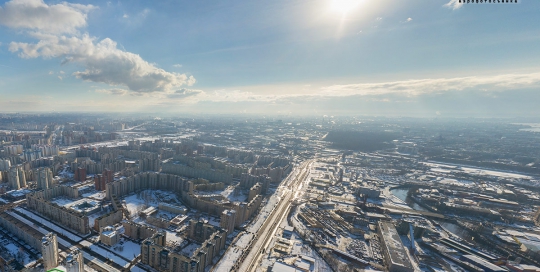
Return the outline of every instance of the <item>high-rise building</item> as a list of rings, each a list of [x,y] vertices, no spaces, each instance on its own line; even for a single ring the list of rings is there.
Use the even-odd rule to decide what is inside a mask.
[[[87,175],[86,168],[80,167],[78,167],[78,168],[74,170],[74,179],[77,181],[85,181]]]
[[[42,247],[41,249],[45,270],[48,270],[54,268],[58,266],[58,249],[57,238],[56,234],[52,233],[48,233],[47,235],[42,238]]]
[[[107,168],[105,168],[102,174],[105,178],[106,183],[108,183],[113,182],[114,174],[113,176],[113,171]]]
[[[102,174],[98,174],[94,176],[94,179],[95,189],[99,191],[103,191],[106,190],[106,176],[105,178]]]
[[[11,163],[9,159],[0,159],[0,171],[8,171],[10,168],[11,167]]]
[[[39,189],[47,189],[52,187],[53,183],[53,175],[51,169],[46,167],[41,168],[37,169],[37,177],[36,175],[37,184]]]
[[[235,226],[240,226],[247,218],[246,219],[247,209],[247,204],[243,202],[235,206],[234,206],[236,213],[236,219]]]
[[[261,194],[262,188],[260,183],[257,183],[251,187],[248,196],[248,202],[254,199],[257,195]]]
[[[7,154],[12,155],[17,155],[23,153],[23,146],[21,145],[9,145],[11,146],[6,146],[5,149],[7,153]]]
[[[109,183],[113,182],[113,171],[107,168],[103,170],[102,174],[95,175],[94,178],[95,189],[99,191],[103,191],[106,190],[106,184]]]
[[[73,251],[66,257],[65,266],[67,272],[84,272],[84,260],[83,255],[81,251],[77,249]]]
[[[222,213],[220,221],[220,227],[226,230],[228,235],[235,231],[234,230],[235,225],[236,221],[236,211],[234,210],[224,210]]]
[[[202,221],[190,220],[188,232],[188,237],[195,240],[199,242],[202,242],[209,238],[217,229],[218,227],[215,226],[204,222]]]
[[[150,171],[159,171],[160,169],[160,163],[159,159],[144,158],[139,160],[139,169],[141,172]]]
[[[14,166],[10,168],[8,176],[8,180],[10,184],[11,189],[16,190],[26,187],[26,182],[25,173],[22,167],[23,166],[17,165],[19,166]]]

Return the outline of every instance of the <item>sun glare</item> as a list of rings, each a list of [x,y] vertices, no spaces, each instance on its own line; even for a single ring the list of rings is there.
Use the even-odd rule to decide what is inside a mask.
[[[359,5],[360,1],[361,0],[331,0],[331,10],[344,14],[345,14],[353,10]]]

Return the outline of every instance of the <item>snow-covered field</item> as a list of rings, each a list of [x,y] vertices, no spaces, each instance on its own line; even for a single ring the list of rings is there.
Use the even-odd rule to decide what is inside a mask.
[[[119,243],[112,247],[112,250],[117,254],[131,260],[137,257],[141,253],[140,246],[140,245],[131,241],[124,239],[122,239],[123,244]]]
[[[96,199],[100,199],[100,200],[105,198],[106,196],[106,192],[104,191],[91,191],[91,192],[83,194],[81,195],[86,198]]]
[[[146,190],[139,193],[129,195],[124,198],[127,208],[131,215],[135,215],[146,208],[152,206],[157,208],[160,202],[171,202],[179,204],[180,202],[174,193],[166,191],[156,190]]]
[[[167,232],[166,237],[167,243],[170,244],[180,245],[184,240],[181,236],[176,236],[176,233],[168,230],[165,231]]]
[[[452,171],[461,171],[469,174],[473,174],[481,176],[484,175],[499,177],[503,178],[524,179],[535,179],[530,176],[517,173],[508,172],[486,169],[470,167],[465,166],[461,165],[451,164],[447,164],[431,162],[425,162],[424,164],[428,166],[433,167],[431,170],[436,169],[440,172],[441,171],[437,169],[452,169]]]
[[[243,191],[239,190],[234,190],[234,188],[232,187],[227,187],[226,189],[220,192],[216,192],[214,193],[220,194],[225,197],[229,199],[232,202],[242,202],[246,201],[247,197],[248,197]]]

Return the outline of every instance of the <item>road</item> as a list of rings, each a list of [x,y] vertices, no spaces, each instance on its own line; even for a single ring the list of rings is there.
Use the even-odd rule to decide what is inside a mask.
[[[284,181],[276,193],[282,194],[281,199],[277,206],[268,216],[262,227],[255,233],[255,237],[251,244],[250,249],[244,254],[242,263],[237,271],[255,271],[259,263],[262,256],[267,252],[269,244],[279,227],[280,223],[289,212],[292,202],[298,194],[299,189],[309,172],[309,168],[314,160],[310,160],[303,162],[299,169],[298,174]]]

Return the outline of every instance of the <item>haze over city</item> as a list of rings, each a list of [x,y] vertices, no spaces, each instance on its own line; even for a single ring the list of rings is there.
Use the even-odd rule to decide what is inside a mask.
[[[540,57],[537,53],[540,35],[536,22],[540,2],[528,0],[518,4],[482,5],[460,4],[457,0],[445,1],[294,0],[225,2],[221,1],[69,1],[13,0],[1,2],[0,9],[0,105],[3,111],[168,112],[286,114],[318,115],[329,114],[351,114],[428,117],[525,117],[538,114],[540,73],[538,67]]]
[[[540,0],[272,0],[204,1],[0,0],[0,272],[472,272],[540,272],[540,53],[540,28],[537,23]]]

